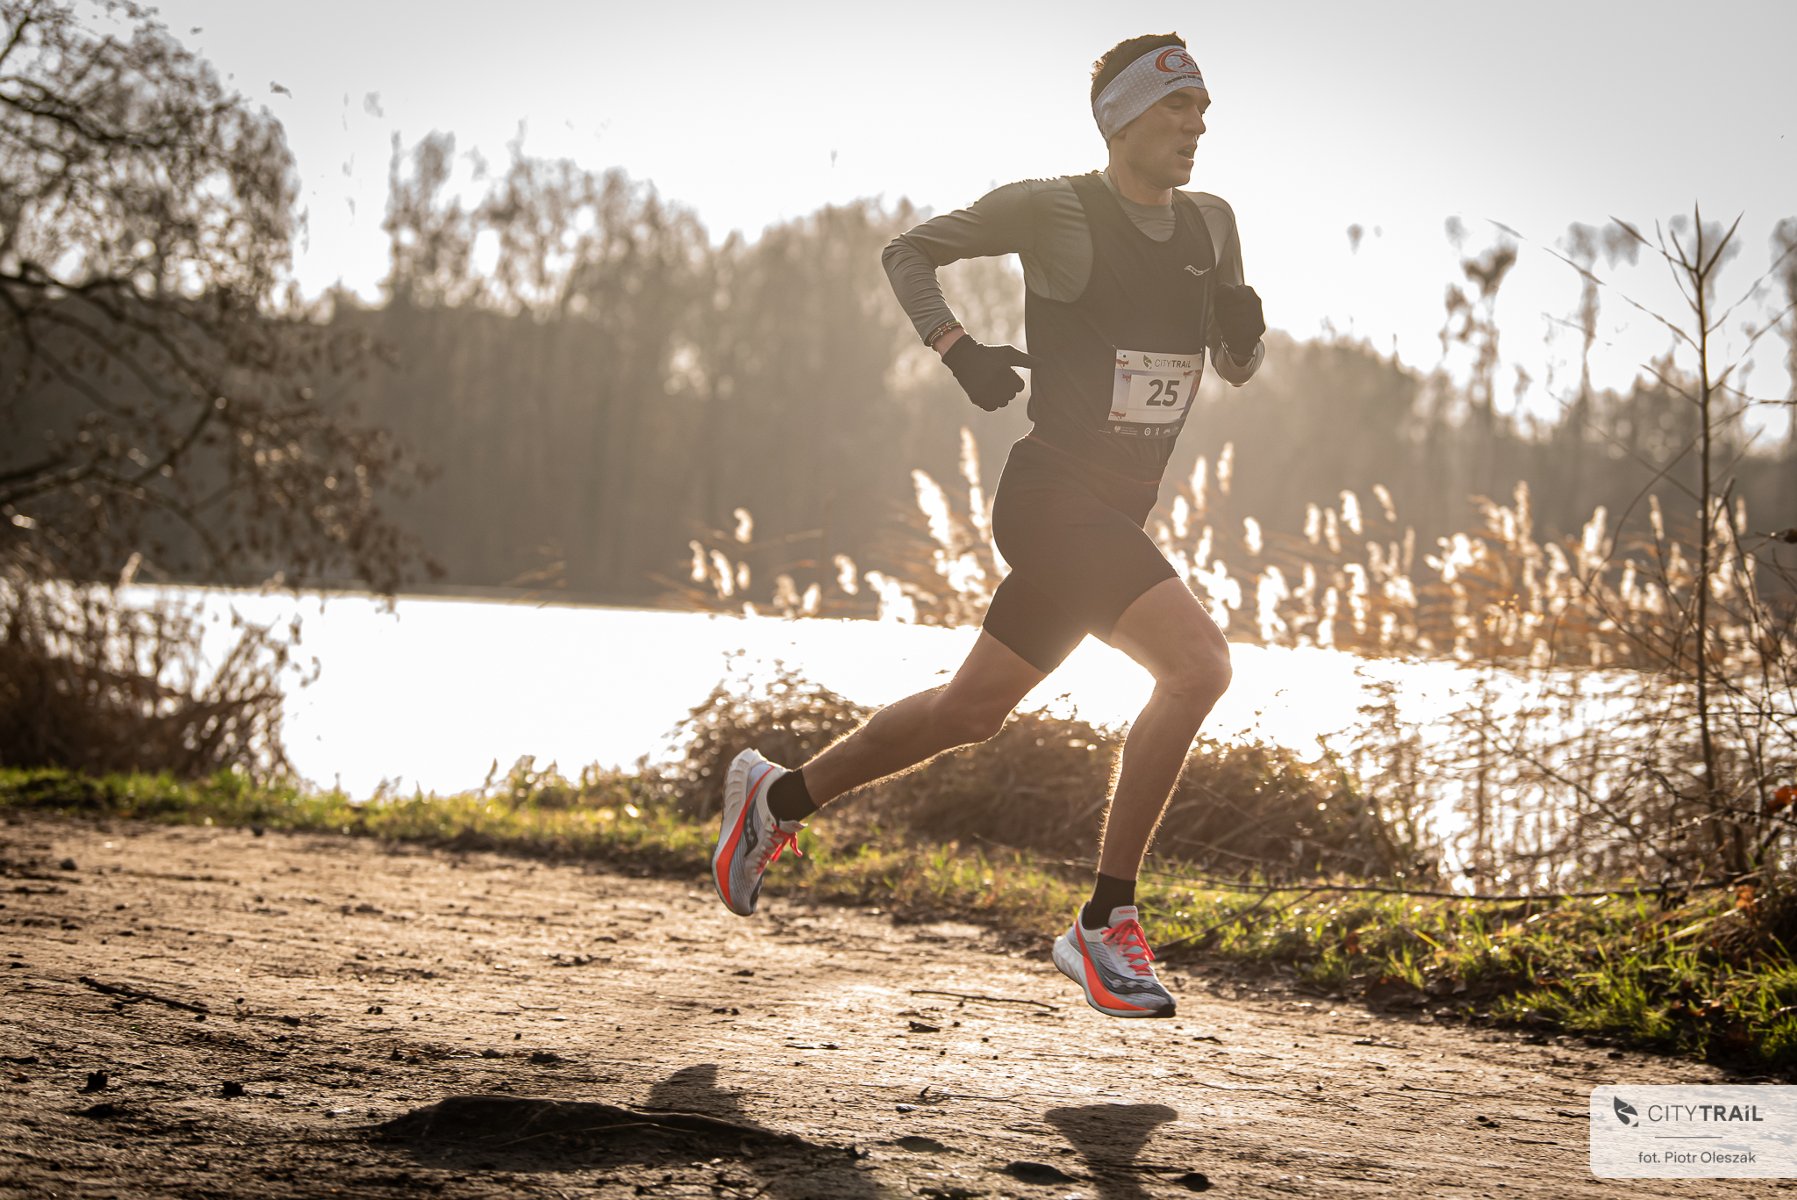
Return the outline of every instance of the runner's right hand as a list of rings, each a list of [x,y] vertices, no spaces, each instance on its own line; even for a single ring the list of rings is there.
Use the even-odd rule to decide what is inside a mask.
[[[1219,284],[1216,295],[1216,321],[1226,347],[1238,358],[1250,354],[1266,330],[1262,301],[1251,286]]]
[[[963,334],[943,355],[942,359],[972,402],[986,411],[994,411],[1005,406],[1024,386],[1024,382],[1012,367],[1034,368],[1035,364],[1028,354],[1009,345],[986,346]]]

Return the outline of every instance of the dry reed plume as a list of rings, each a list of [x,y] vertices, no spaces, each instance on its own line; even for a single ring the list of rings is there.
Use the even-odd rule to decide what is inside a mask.
[[[1433,844],[1445,871],[1486,884],[1558,882],[1577,876],[1680,878],[1702,869],[1706,846],[1695,831],[1718,816],[1742,826],[1754,862],[1790,840],[1790,806],[1778,790],[1797,776],[1797,659],[1793,658],[1796,582],[1766,551],[1772,538],[1752,535],[1742,503],[1719,509],[1710,544],[1722,551],[1710,576],[1708,652],[1727,685],[1707,697],[1722,764],[1734,786],[1722,806],[1696,795],[1690,613],[1698,578],[1688,537],[1675,537],[1657,500],[1649,498],[1648,533],[1627,539],[1600,507],[1575,539],[1543,539],[1534,528],[1528,483],[1519,481],[1507,503],[1477,498],[1480,526],[1421,547],[1382,484],[1310,505],[1302,531],[1272,532],[1232,506],[1234,449],[1226,445],[1213,463],[1204,457],[1149,520],[1149,532],[1232,640],[1269,646],[1329,648],[1367,657],[1442,658],[1467,668],[1460,707],[1445,724],[1424,726],[1406,718],[1389,689],[1368,705],[1365,724],[1333,747],[1410,845]],[[890,554],[897,568],[865,572],[839,554],[832,574],[777,560],[778,547],[757,545],[747,512],[730,534],[692,543],[692,576],[680,599],[691,606],[796,616],[853,615],[950,626],[976,623],[1007,567],[993,540],[973,435],[963,429],[962,486],[955,494],[921,471],[913,472],[917,507],[910,552]],[[764,570],[773,574],[772,589],[754,588]]]

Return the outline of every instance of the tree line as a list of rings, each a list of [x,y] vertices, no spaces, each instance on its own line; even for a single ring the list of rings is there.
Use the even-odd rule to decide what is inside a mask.
[[[806,581],[831,575],[837,554],[876,568],[907,560],[918,532],[911,471],[949,482],[957,475],[963,425],[974,431],[988,497],[1011,441],[1028,429],[1021,402],[992,416],[973,410],[912,332],[878,263],[882,246],[921,216],[906,201],[828,206],[749,241],[735,235],[714,246],[696,216],[624,174],[518,157],[474,205],[449,194],[453,138],[435,134],[395,158],[388,220],[393,266],[379,307],[340,301],[334,320],[389,347],[395,367],[367,381],[361,410],[440,471],[399,510],[457,584],[560,586],[576,593],[652,600],[684,566],[689,540],[738,525],[738,509],[752,514],[753,559]],[[1498,337],[1489,315],[1515,250],[1501,245],[1465,261],[1466,286],[1450,290],[1442,337],[1473,349],[1471,380],[1410,368],[1356,340],[1274,338],[1265,370],[1244,390],[1207,381],[1168,474],[1177,481],[1231,449],[1233,508],[1272,530],[1301,529],[1309,506],[1381,484],[1424,543],[1475,524],[1475,496],[1506,497],[1518,479],[1532,484],[1538,530],[1574,534],[1601,504],[1619,513],[1653,492],[1676,514],[1694,481],[1679,453],[1698,434],[1669,358],[1622,390],[1593,389],[1587,372],[1557,420],[1523,417],[1494,400]],[[1736,477],[1736,497],[1771,526],[1797,525],[1797,439],[1758,447],[1738,420],[1715,430]],[[945,269],[944,286],[959,314],[988,341],[1021,337],[1022,280],[1005,260],[977,260]],[[1582,262],[1595,262],[1598,236],[1576,225],[1567,239]],[[1572,320],[1594,330],[1598,303],[1588,290]]]
[[[377,303],[338,293],[310,303],[286,290],[297,176],[277,122],[232,93],[138,3],[118,6],[134,36],[101,37],[63,0],[0,0],[0,550],[49,554],[63,572],[110,578],[131,563],[179,580],[361,582],[388,589],[438,574],[449,587],[521,586],[647,603],[685,573],[690,543],[740,529],[755,562],[806,582],[834,574],[838,555],[888,571],[916,559],[923,536],[912,471],[953,484],[969,426],[989,497],[1010,442],[1027,430],[1023,403],[991,415],[974,410],[908,326],[879,265],[880,248],[921,216],[908,202],[857,201],[716,244],[693,213],[624,173],[516,155],[471,199],[450,184],[457,152],[448,134],[394,147],[386,219],[391,268]],[[1383,487],[1423,544],[1476,523],[1475,495],[1507,496],[1517,479],[1530,481],[1537,530],[1571,534],[1602,504],[1620,512],[1658,494],[1670,513],[1694,510],[1688,448],[1700,434],[1670,355],[1621,391],[1593,389],[1587,372],[1557,420],[1526,419],[1496,398],[1500,342],[1491,313],[1516,251],[1502,243],[1467,258],[1444,308],[1443,342],[1473,363],[1469,379],[1409,367],[1350,338],[1274,339],[1265,370],[1244,390],[1207,381],[1168,474],[1185,481],[1199,461],[1231,467],[1232,511],[1287,532],[1345,491]],[[1797,525],[1797,438],[1760,446],[1732,419],[1711,430],[1737,500],[1771,529]],[[954,307],[986,341],[1021,341],[1021,278],[1007,261],[975,260],[943,271]],[[1590,351],[1600,300],[1592,271],[1627,242],[1612,228],[1572,227],[1563,257],[1589,283],[1573,321]],[[1781,224],[1770,287],[1797,300],[1797,220]],[[1797,320],[1786,312],[1774,332],[1797,352]]]

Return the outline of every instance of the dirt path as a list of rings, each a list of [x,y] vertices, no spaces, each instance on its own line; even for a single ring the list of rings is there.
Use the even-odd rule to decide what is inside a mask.
[[[877,913],[796,905],[771,893],[753,921],[728,916],[705,886],[340,838],[27,820],[1,827],[0,1196],[381,1196],[1157,1197],[1174,1196],[1735,1196],[1797,1190],[1797,1183],[1596,1181],[1587,1172],[1587,1095],[1596,1083],[1720,1081],[1711,1069],[1282,999],[1174,974],[1175,1021],[1114,1022],[1087,1010],[1041,952],[1018,956],[971,927],[894,925]]]

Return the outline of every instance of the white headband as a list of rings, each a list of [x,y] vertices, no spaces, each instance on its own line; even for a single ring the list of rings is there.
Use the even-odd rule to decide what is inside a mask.
[[[1107,143],[1123,128],[1164,96],[1176,90],[1191,87],[1208,91],[1198,67],[1185,48],[1175,44],[1152,50],[1138,58],[1108,83],[1093,103],[1094,118]]]

